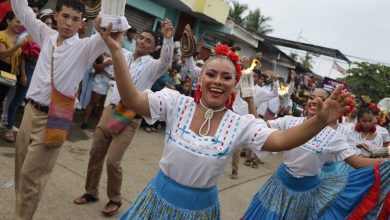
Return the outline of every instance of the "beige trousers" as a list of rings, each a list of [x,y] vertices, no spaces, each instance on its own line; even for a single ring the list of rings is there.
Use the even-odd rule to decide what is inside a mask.
[[[238,168],[240,155],[242,149],[241,148],[237,148],[233,154],[232,157],[232,171],[239,173],[238,172],[239,166]]]
[[[141,119],[134,119],[132,124],[126,127],[120,134],[113,135],[107,130],[107,125],[112,112],[113,106],[109,105],[104,109],[100,120],[95,130],[92,146],[90,153],[90,157],[88,165],[87,176],[85,187],[86,193],[90,194],[97,197],[98,195],[98,187],[102,172],[105,157],[107,156],[107,160],[106,163],[108,179],[107,184],[107,194],[108,198],[114,201],[120,201],[121,199],[122,171],[121,162],[125,152],[132,140],[138,127],[140,126]]]
[[[15,147],[15,180],[16,202],[15,219],[20,220],[18,219],[28,220],[32,219],[37,208],[48,180],[58,157],[61,148],[49,148],[44,145],[44,140],[45,128],[47,120],[47,114],[36,110],[30,103],[26,105],[21,125],[16,138]]]

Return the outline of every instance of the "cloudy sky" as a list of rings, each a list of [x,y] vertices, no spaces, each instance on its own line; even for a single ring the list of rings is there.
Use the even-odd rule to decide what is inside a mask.
[[[238,2],[248,4],[250,9],[259,8],[263,14],[272,18],[270,23],[274,30],[270,35],[291,40],[298,40],[300,35],[300,41],[330,48],[338,49],[344,54],[364,58],[375,61],[384,62],[390,65],[390,0],[372,0],[368,1],[360,0],[255,0],[240,0]],[[322,57],[316,59],[313,70],[321,75],[328,76],[330,72],[332,64],[332,58]],[[331,73],[332,78],[341,76],[335,69]],[[347,68],[349,66],[343,61],[336,61],[343,67]],[[353,58],[349,57],[353,61],[362,61]]]

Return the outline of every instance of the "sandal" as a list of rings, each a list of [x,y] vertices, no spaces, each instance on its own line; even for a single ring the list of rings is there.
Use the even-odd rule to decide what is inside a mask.
[[[144,129],[147,133],[151,133],[152,131],[150,127],[144,127]]]
[[[98,198],[90,194],[85,193],[85,194],[80,197],[76,198],[74,201],[74,203],[81,205],[84,204],[91,202],[95,202],[99,200]]]
[[[121,201],[116,202],[112,200],[108,200],[110,201],[105,205],[103,210],[101,212],[106,215],[109,216],[115,215],[121,206],[122,205]]]
[[[9,131],[8,129],[4,135],[5,140],[9,142],[14,142],[15,139],[14,134],[11,128]]]

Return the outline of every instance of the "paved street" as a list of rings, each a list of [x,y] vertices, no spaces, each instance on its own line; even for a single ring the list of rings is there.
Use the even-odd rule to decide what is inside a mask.
[[[36,220],[57,220],[108,219],[99,212],[108,200],[106,194],[106,175],[104,171],[100,185],[100,198],[98,202],[80,206],[73,203],[74,198],[83,194],[87,165],[93,132],[93,129],[81,130],[78,123],[74,123],[69,139],[63,146],[58,160],[47,186],[35,216]],[[122,164],[124,174],[122,190],[124,204],[117,215],[110,219],[117,219],[129,207],[129,203],[134,200],[159,169],[157,165],[162,153],[163,133],[147,133],[140,129],[136,135],[132,143],[124,156]],[[245,210],[252,197],[258,189],[270,176],[281,160],[281,154],[266,157],[265,165],[261,165],[257,170],[243,165],[244,160],[240,160],[239,180],[230,180],[231,165],[227,167],[219,183],[219,193],[221,204],[222,219],[239,219]],[[1,138],[0,143],[0,184],[7,180],[12,180],[14,175],[14,145],[5,142]],[[0,188],[0,220],[13,220],[14,212],[14,186],[8,188]]]

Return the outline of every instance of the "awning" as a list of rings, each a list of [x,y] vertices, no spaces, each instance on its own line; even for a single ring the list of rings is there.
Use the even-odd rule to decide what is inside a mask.
[[[292,48],[309,52],[316,54],[323,55],[342,60],[347,61],[349,65],[351,62],[347,57],[338,50],[337,49],[333,49],[320,46],[313,45],[300,42],[283,39],[274,37],[266,36],[262,36],[266,42],[268,42],[274,45],[282,46],[290,48]]]

